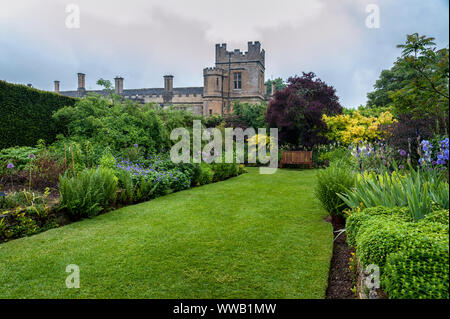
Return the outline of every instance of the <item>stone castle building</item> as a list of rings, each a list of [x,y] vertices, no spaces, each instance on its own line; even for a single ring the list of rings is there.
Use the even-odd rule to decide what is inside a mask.
[[[265,83],[265,52],[261,47],[260,42],[248,42],[248,51],[244,53],[239,50],[227,51],[226,44],[216,44],[215,67],[203,69],[204,87],[174,87],[174,78],[171,74],[164,76],[164,88],[124,89],[124,79],[120,77],[115,77],[115,93],[120,95],[124,98],[134,100],[140,103],[156,103],[163,107],[173,106],[177,108],[189,110],[197,114],[206,116],[227,114],[232,111],[233,101],[238,101],[254,103],[263,101],[268,99]],[[74,91],[59,91],[60,81],[54,81],[55,92],[72,97],[81,97],[90,92],[105,95],[109,93],[105,90],[99,90],[87,91],[85,87],[85,74],[78,72],[78,89]]]

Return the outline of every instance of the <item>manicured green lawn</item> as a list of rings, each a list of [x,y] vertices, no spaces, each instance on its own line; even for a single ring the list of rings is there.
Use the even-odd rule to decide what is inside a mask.
[[[321,209],[312,192],[315,176],[314,170],[282,170],[273,175],[259,175],[257,169],[249,169],[249,173],[226,181],[168,195],[149,202],[125,208],[30,237],[0,244],[0,298],[324,298],[332,249],[332,226],[324,220],[326,213]],[[80,266],[80,289],[67,289],[65,283],[67,274],[65,270],[68,263]]]

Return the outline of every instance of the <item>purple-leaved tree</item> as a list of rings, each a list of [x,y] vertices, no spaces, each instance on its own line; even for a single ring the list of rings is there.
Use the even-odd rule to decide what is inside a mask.
[[[297,148],[305,148],[309,149],[316,144],[326,143],[327,139],[322,134],[326,128],[326,124],[322,120],[323,113],[330,116],[342,113],[343,108],[340,104],[334,88],[328,85],[318,78],[311,72],[305,73],[300,77],[293,77],[289,78],[287,87],[281,91],[277,91],[269,105],[266,116],[266,120],[270,127],[277,127],[279,130],[279,140],[280,144],[291,144]]]

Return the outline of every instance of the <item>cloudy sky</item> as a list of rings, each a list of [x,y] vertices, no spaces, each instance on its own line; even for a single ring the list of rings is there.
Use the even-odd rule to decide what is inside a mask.
[[[61,80],[61,90],[77,89],[76,72],[85,72],[87,89],[96,89],[95,81],[101,78],[112,79],[118,75],[125,77],[124,88],[163,87],[163,74],[174,74],[174,86],[203,86],[202,69],[214,65],[214,43],[228,43],[229,50],[237,48],[245,50],[248,41],[260,41],[266,52],[266,78],[279,77],[285,78],[303,72],[312,71],[329,84],[335,87],[342,104],[348,108],[366,103],[366,94],[372,87],[382,69],[390,68],[399,54],[396,44],[404,42],[406,34],[417,32],[435,37],[439,47],[448,46],[449,38],[448,0],[244,0],[217,1],[213,0],[130,0],[126,1],[106,0],[0,0],[0,79],[17,83],[32,83],[34,87],[52,91],[54,80]],[[367,28],[367,4],[375,4],[379,7],[380,28]],[[69,4],[76,4],[80,10],[80,28],[68,28],[65,22],[73,23],[72,12],[65,12]]]

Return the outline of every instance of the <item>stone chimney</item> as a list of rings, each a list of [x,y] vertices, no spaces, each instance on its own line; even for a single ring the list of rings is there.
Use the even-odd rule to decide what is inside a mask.
[[[275,82],[273,80],[271,83],[271,96],[273,96],[274,95],[276,90],[275,86]]]
[[[55,93],[58,93],[59,95],[60,89],[60,81],[55,80],[54,83],[54,89]]]
[[[163,95],[164,104],[168,104],[172,103],[173,93],[173,76],[171,75],[165,75],[164,78],[164,97]]]
[[[115,94],[123,94],[123,85],[124,79],[121,77],[116,77],[115,80]]]
[[[81,73],[78,73],[78,87],[77,92],[78,90],[78,96],[80,97],[84,96],[86,92],[85,85],[85,74]]]

